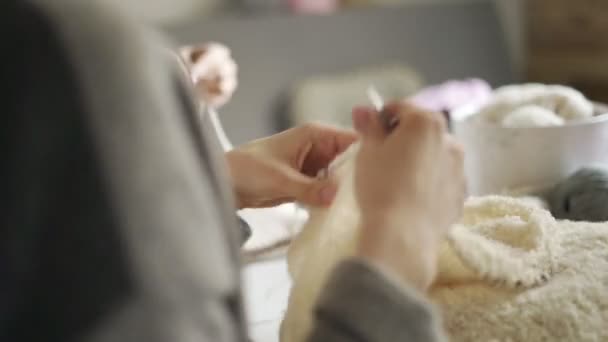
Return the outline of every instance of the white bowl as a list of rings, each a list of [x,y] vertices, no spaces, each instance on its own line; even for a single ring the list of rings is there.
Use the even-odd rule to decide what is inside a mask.
[[[478,195],[493,194],[525,188],[540,188],[551,185],[563,179],[581,167],[591,164],[603,163],[608,164],[608,115],[600,115],[608,112],[603,105],[596,104],[596,116],[586,120],[568,123],[562,126],[519,128],[514,128],[480,122],[480,120],[470,120],[471,108],[467,108],[454,112],[452,125],[454,135],[463,144],[465,152],[465,171],[470,195]]]

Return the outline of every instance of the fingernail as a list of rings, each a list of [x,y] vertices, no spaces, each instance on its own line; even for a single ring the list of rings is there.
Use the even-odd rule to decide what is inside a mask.
[[[335,197],[337,190],[336,186],[332,185],[326,185],[321,189],[320,194],[320,198],[322,203],[326,205],[332,204],[331,203]]]

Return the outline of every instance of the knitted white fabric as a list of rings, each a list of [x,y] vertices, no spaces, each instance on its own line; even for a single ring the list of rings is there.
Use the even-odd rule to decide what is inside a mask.
[[[604,323],[608,318],[608,224],[556,222],[540,201],[502,196],[489,196],[467,199],[462,220],[454,226],[442,248],[438,266],[438,276],[430,292],[430,297],[441,310],[446,330],[453,341],[608,341],[608,329],[603,329]],[[309,220],[290,248],[288,254],[289,271],[294,281],[287,311],[281,329],[282,342],[303,342],[311,323],[311,310],[328,275],[338,262],[353,255],[358,236],[357,230],[359,215],[353,193],[353,157],[357,149],[355,144],[332,171],[341,181],[340,189],[331,208],[311,210]]]

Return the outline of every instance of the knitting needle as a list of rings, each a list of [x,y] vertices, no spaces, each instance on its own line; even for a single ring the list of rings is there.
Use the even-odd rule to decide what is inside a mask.
[[[384,106],[384,102],[382,98],[376,88],[372,85],[370,85],[367,90],[367,94],[370,101],[375,108],[380,114],[380,118],[387,132],[389,132],[397,126],[398,120],[390,113],[383,110]],[[446,121],[447,125],[448,132],[452,133],[452,121],[450,113],[448,110],[442,110],[441,112]]]
[[[382,98],[375,87],[372,85],[370,85],[367,90],[367,93],[368,97],[372,104],[378,112],[381,112],[384,106],[384,102]]]
[[[384,110],[384,102],[382,98],[376,88],[372,85],[370,85],[367,90],[367,94],[370,101],[375,108],[379,113],[379,117],[386,131],[386,132],[390,132],[397,126],[398,122],[397,118],[392,114]]]

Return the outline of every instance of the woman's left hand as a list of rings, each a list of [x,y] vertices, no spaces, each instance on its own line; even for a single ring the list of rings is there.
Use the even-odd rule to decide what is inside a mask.
[[[326,206],[330,204],[337,192],[337,184],[331,179],[320,179],[316,178],[317,173],[328,166],[331,161],[357,139],[358,135],[354,132],[317,124],[306,124],[269,137],[253,141],[226,153],[227,160],[239,208],[269,207],[288,202],[298,201],[310,206]]]

